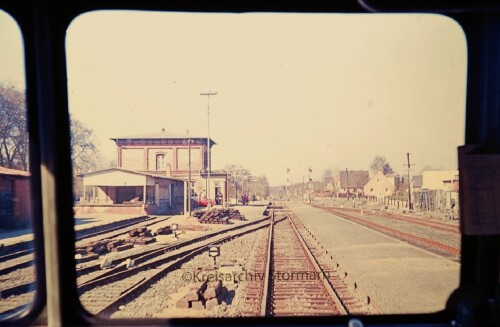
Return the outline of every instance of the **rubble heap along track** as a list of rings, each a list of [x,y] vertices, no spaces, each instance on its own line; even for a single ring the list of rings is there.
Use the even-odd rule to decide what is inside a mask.
[[[352,214],[349,214],[344,211],[318,206],[314,206],[316,207],[336,215],[347,220],[354,222],[392,237],[402,240],[419,247],[444,256],[459,256],[461,252],[459,249],[425,237],[422,237],[380,224],[360,217],[356,217]]]

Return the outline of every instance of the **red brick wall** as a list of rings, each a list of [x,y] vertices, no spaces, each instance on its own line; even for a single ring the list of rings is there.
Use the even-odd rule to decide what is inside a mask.
[[[14,212],[16,221],[23,223],[27,223],[30,219],[31,215],[31,187],[29,178],[16,179],[15,184],[15,188],[16,188],[14,200],[15,201]]]
[[[0,221],[0,224],[7,228],[26,225],[30,223],[31,213],[31,189],[30,178],[26,177],[6,175],[0,175],[0,192],[7,192],[12,193],[12,209],[13,221]],[[6,217],[0,217],[2,220]],[[12,184],[13,190],[10,189]]]

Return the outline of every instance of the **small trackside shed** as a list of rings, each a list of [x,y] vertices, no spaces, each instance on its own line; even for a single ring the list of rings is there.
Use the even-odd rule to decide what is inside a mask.
[[[141,214],[146,215],[163,214],[175,212],[178,207],[182,208],[184,200],[184,180],[168,177],[164,175],[147,173],[123,169],[124,168],[112,168],[78,175],[79,178],[82,178],[83,190],[79,200],[75,205],[75,215],[80,216],[85,214],[102,213],[131,214]]]
[[[31,211],[30,198],[30,173],[25,171],[0,167],[0,228],[4,228],[6,229],[18,227],[24,227],[30,224]]]

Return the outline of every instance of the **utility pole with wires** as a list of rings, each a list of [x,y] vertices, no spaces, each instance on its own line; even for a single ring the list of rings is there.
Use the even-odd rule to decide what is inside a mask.
[[[193,140],[192,139],[188,139],[188,214],[190,218],[191,216],[192,211],[191,202],[192,190],[191,171],[192,167],[191,162],[191,145],[193,142]]]
[[[413,167],[413,164],[410,164],[410,153],[407,153],[407,160],[408,178],[408,206],[409,210],[413,210],[413,205],[411,195],[412,192],[411,187],[411,183],[410,170],[412,165]]]
[[[309,191],[309,202],[312,202],[313,194],[314,190],[313,189],[313,182],[311,174],[312,174],[312,169],[310,166],[308,169],[309,175],[308,173],[309,185],[308,183]]]
[[[347,191],[346,195],[348,201],[349,199],[349,177],[348,168],[346,168],[346,185],[347,183],[346,187]]]
[[[211,207],[210,194],[210,183],[211,163],[211,158],[210,147],[211,149],[210,140],[210,96],[218,95],[217,94],[217,92],[210,92],[200,93],[201,96],[207,96],[207,198],[208,202],[207,207],[208,211]]]
[[[290,195],[291,182],[290,177],[290,171],[291,171],[289,167],[287,167],[286,185],[286,191],[285,189],[286,197],[289,197]]]

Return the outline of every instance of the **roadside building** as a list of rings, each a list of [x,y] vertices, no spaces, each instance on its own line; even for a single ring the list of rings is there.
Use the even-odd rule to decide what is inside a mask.
[[[382,171],[379,170],[368,182],[364,187],[364,196],[373,196],[380,200],[387,196],[393,195],[395,189],[394,178],[392,175],[388,176],[384,175]]]
[[[0,228],[7,228],[22,227],[29,224],[31,215],[30,196],[30,173],[25,171],[0,167]]]
[[[458,170],[440,170],[438,171],[424,171],[422,177],[422,188],[425,189],[431,190],[454,191],[458,191],[458,178],[459,174]]]
[[[164,129],[158,133],[111,138],[116,144],[116,156],[117,168],[80,175],[83,179],[84,193],[80,200],[79,206],[84,205],[106,204],[131,206],[130,201],[141,202],[148,214],[159,214],[176,206],[182,207],[188,191],[187,182],[191,180],[191,198],[205,199],[208,195],[215,201],[216,194],[220,194],[224,202],[227,201],[227,173],[222,171],[211,171],[209,165],[208,146],[216,145],[214,141],[201,136],[192,136],[187,133],[183,135],[168,133]],[[92,193],[95,197],[89,194],[90,189]]]
[[[337,194],[338,197],[357,196],[363,196],[364,188],[370,179],[369,178],[369,172],[361,170],[354,170],[350,171],[348,170],[346,171],[339,171],[335,179]]]
[[[459,195],[458,197],[459,186],[458,182],[459,176],[458,170],[442,170],[438,171],[424,171],[422,175],[421,206],[424,210],[443,211],[451,211],[452,217],[457,217],[458,213]]]

